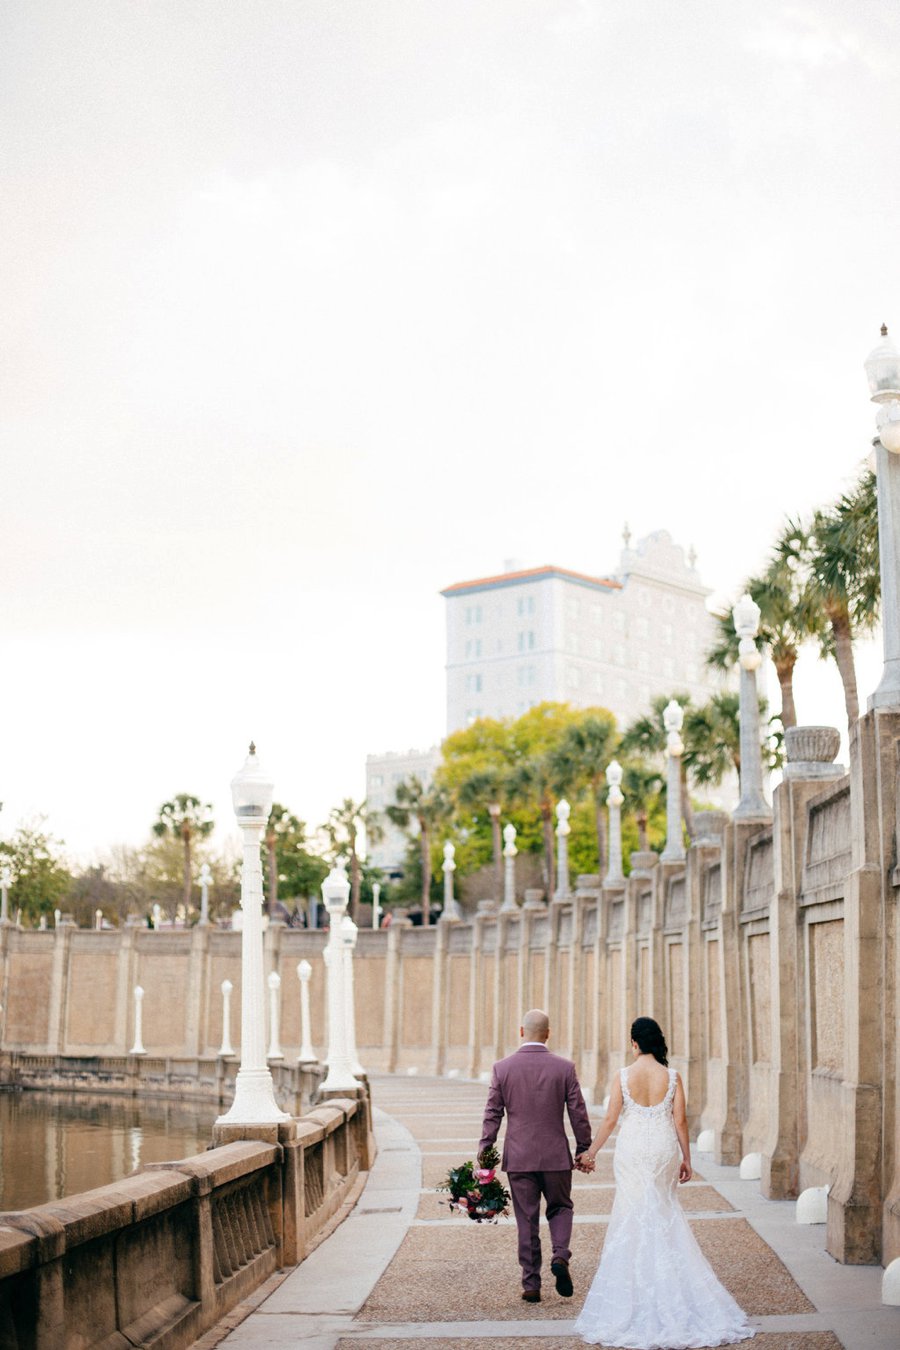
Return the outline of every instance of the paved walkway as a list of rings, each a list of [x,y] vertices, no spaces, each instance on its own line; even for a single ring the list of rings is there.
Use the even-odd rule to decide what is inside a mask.
[[[197,1344],[197,1350],[255,1350],[287,1346],[308,1350],[483,1350],[495,1344],[529,1350],[560,1350],[581,1345],[571,1327],[596,1266],[613,1197],[611,1149],[600,1155],[597,1170],[591,1177],[577,1175],[572,1270],[576,1296],[568,1301],[557,1296],[547,1270],[542,1304],[521,1303],[513,1220],[479,1226],[451,1214],[433,1189],[452,1164],[472,1155],[478,1139],[486,1088],[481,1084],[422,1078],[380,1077],[372,1082],[379,1156],[356,1208],[334,1234],[293,1271],[275,1277],[256,1295],[252,1312],[245,1307]],[[680,1190],[699,1242],[723,1281],[752,1318],[760,1333],[750,1344],[763,1350],[895,1350],[900,1346],[900,1311],[880,1304],[881,1268],[840,1266],[824,1253],[824,1227],[798,1227],[791,1202],[768,1202],[760,1197],[757,1182],[740,1182],[736,1169],[719,1167],[702,1157],[695,1159],[702,1174]]]

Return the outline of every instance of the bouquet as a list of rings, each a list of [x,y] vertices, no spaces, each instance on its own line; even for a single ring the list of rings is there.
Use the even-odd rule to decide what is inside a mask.
[[[478,1155],[477,1162],[468,1161],[450,1170],[446,1179],[436,1190],[450,1192],[449,1207],[477,1222],[496,1222],[499,1218],[509,1216],[510,1194],[495,1175],[500,1159],[497,1149],[490,1145]]]

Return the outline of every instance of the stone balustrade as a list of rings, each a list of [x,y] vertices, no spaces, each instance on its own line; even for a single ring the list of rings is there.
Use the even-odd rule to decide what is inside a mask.
[[[720,812],[698,813],[696,836],[683,859],[663,860],[654,852],[633,854],[627,881],[584,877],[549,903],[532,891],[510,911],[490,910],[422,929],[397,920],[385,931],[360,930],[355,960],[356,1029],[360,1060],[369,1069],[478,1076],[517,1045],[521,1011],[534,1004],[548,1008],[554,1048],[574,1059],[587,1092],[602,1101],[612,1075],[628,1058],[630,1021],[640,1013],[659,1019],[688,1092],[691,1128],[711,1139],[717,1159],[734,1164],[756,1154],[763,1193],[781,1199],[828,1185],[826,1246],[839,1261],[888,1263],[900,1256],[900,1099],[895,1033],[900,1005],[900,867],[900,713],[881,708],[860,719],[851,735],[849,772],[832,763],[838,737],[828,728],[802,728],[788,736],[784,781],[775,789],[771,819],[734,819]],[[0,928],[1,1046],[9,1054],[125,1055],[132,1040],[130,991],[137,982],[145,989],[143,1041],[150,1057],[214,1054],[221,1037],[220,981],[240,982],[240,935],[213,931],[101,933],[62,928],[48,934]],[[296,962],[309,960],[312,1042],[321,1057],[324,1044],[323,933],[272,927],[266,932],[266,963],[281,974],[281,1042],[286,1062],[296,1061],[302,1043]],[[188,996],[166,997],[173,978]]]
[[[0,1345],[9,1350],[58,1350],[63,1346],[158,1345],[177,1350],[190,1345],[278,1268],[298,1263],[332,1227],[340,1210],[353,1200],[372,1161],[368,1098],[330,1100],[304,1117],[273,1128],[272,1140],[238,1140],[184,1160],[150,1165],[116,1183],[24,1211],[0,1214]]]

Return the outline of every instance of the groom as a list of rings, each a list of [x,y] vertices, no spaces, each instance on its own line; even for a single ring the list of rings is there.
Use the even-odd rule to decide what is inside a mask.
[[[523,1042],[518,1051],[495,1064],[484,1116],[479,1153],[495,1142],[505,1112],[507,1124],[501,1167],[507,1173],[518,1230],[518,1256],[522,1272],[523,1300],[532,1304],[541,1301],[541,1248],[539,1232],[540,1202],[544,1196],[553,1254],[551,1265],[558,1293],[567,1298],[574,1292],[569,1269],[573,1208],[571,1197],[573,1162],[564,1126],[564,1114],[567,1110],[576,1141],[575,1166],[582,1170],[581,1157],[591,1144],[592,1132],[574,1064],[548,1051],[549,1020],[545,1011],[533,1010],[526,1013],[519,1031]]]

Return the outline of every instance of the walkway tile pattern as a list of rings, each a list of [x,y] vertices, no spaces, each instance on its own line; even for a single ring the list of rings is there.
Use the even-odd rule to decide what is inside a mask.
[[[451,1213],[434,1190],[451,1165],[475,1154],[487,1088],[480,1084],[421,1078],[377,1077],[372,1084],[380,1152],[365,1192],[352,1216],[235,1329],[203,1342],[203,1350],[220,1342],[227,1350],[296,1347],[306,1350],[484,1350],[495,1345],[537,1350],[571,1350],[582,1343],[571,1328],[598,1262],[613,1197],[611,1149],[600,1155],[596,1174],[576,1177],[572,1272],[576,1288],[574,1299],[560,1299],[549,1274],[549,1248],[546,1244],[543,1302],[533,1306],[521,1302],[514,1222],[480,1226]],[[880,1270],[839,1267],[824,1255],[824,1229],[796,1229],[792,1206],[761,1201],[756,1184],[738,1182],[735,1169],[722,1169],[703,1159],[705,1173],[680,1192],[698,1241],[721,1279],[760,1328],[752,1345],[759,1350],[883,1350],[900,1345],[900,1313],[879,1307],[874,1293]]]

